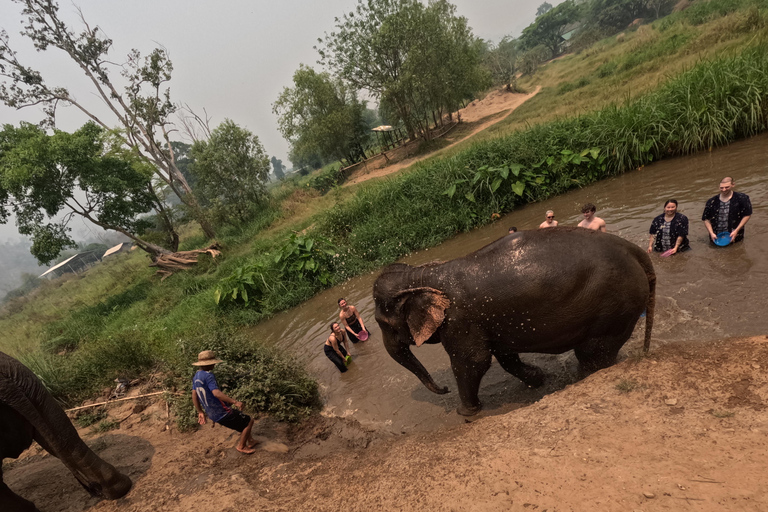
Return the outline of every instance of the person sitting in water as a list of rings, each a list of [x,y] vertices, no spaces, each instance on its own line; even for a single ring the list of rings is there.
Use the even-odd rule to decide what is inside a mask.
[[[650,228],[650,238],[647,252],[650,253],[653,251],[662,252],[670,251],[670,254],[675,254],[689,249],[688,232],[689,221],[687,217],[677,211],[678,203],[675,199],[667,200],[664,206],[664,213],[654,218]]]
[[[752,214],[752,206],[748,195],[734,191],[735,181],[730,177],[724,177],[720,184],[720,194],[716,195],[708,200],[705,206],[702,218],[709,234],[712,243],[716,240],[718,234],[725,232],[730,233],[730,242],[737,242],[744,239],[744,228]]]
[[[558,223],[555,219],[554,211],[550,210],[547,210],[545,216],[546,214],[546,220],[540,224],[539,229],[546,228],[557,227]]]
[[[586,203],[582,208],[582,214],[584,215],[584,219],[577,226],[598,231],[607,232],[605,220],[595,216],[596,210],[596,206],[591,203]]]
[[[508,234],[512,234],[517,232],[517,228],[513,226],[511,227],[509,227]]]
[[[363,331],[368,332],[365,328],[362,318],[355,307],[348,304],[344,298],[338,299],[338,304],[341,310],[339,316],[341,324],[347,332],[352,343],[356,343],[360,341],[358,335]]]
[[[346,359],[349,354],[346,336],[339,323],[335,322],[330,325],[331,334],[324,343],[324,353],[342,373],[347,371]]]

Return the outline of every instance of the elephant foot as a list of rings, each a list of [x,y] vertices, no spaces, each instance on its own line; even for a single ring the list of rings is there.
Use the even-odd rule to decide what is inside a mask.
[[[457,408],[457,414],[464,416],[473,416],[479,413],[483,406],[480,404],[476,406],[466,406],[463,404]]]
[[[545,382],[545,373],[540,368],[532,366],[524,365],[515,375],[525,384],[529,387],[534,388],[540,387]]]

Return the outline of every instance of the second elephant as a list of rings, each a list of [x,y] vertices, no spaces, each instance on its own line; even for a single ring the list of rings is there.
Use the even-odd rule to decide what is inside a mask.
[[[93,495],[110,499],[117,499],[128,493],[132,485],[131,480],[95,454],[82,440],[66,414],[34,373],[15,359],[0,351],[0,461],[4,458],[16,458],[31,445],[32,441],[36,441],[47,451],[61,460],[87,491]],[[2,481],[2,471],[0,468],[0,500],[3,512],[31,512],[39,510],[31,502],[13,493]]]

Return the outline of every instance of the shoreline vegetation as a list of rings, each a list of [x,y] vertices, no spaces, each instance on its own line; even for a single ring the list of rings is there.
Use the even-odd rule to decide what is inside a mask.
[[[213,349],[229,363],[216,372],[221,384],[255,410],[270,413],[282,420],[295,421],[321,406],[316,384],[299,364],[279,355],[267,340],[247,339],[240,330],[302,302],[324,289],[393,262],[404,255],[439,244],[454,235],[490,223],[493,215],[510,212],[517,206],[547,198],[666,158],[708,150],[768,129],[768,6],[763,2],[730,2],[719,12],[711,2],[702,2],[625,35],[622,41],[609,37],[575,56],[548,64],[522,83],[526,87],[546,78],[545,89],[503,122],[440,157],[427,159],[388,179],[371,181],[318,197],[303,184],[284,184],[272,190],[272,206],[250,224],[223,232],[219,238],[226,255],[216,260],[204,256],[194,270],[174,275],[160,284],[139,254],[131,253],[78,275],[59,279],[7,304],[0,325],[7,335],[0,348],[19,358],[39,376],[58,399],[72,404],[111,384],[115,377],[135,377],[152,372],[164,375],[164,387],[188,389],[192,362],[200,350]],[[636,98],[616,101],[624,96],[621,82],[678,69],[664,64],[679,55],[707,55],[716,48],[727,56],[703,59]],[[596,107],[583,91],[614,86],[612,99]],[[559,100],[563,117],[540,122],[536,114]],[[188,429],[191,404],[176,401],[180,426]],[[202,235],[192,232],[182,236],[181,250],[202,244]],[[292,200],[301,214],[281,220],[281,211]]]

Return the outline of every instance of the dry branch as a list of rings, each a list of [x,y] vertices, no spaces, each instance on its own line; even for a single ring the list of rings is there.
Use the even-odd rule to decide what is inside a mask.
[[[191,269],[198,261],[198,256],[202,254],[210,254],[213,259],[221,254],[221,249],[218,243],[214,243],[204,249],[177,252],[173,253],[160,255],[149,267],[158,267],[157,274],[161,275],[161,281],[178,271]]]

